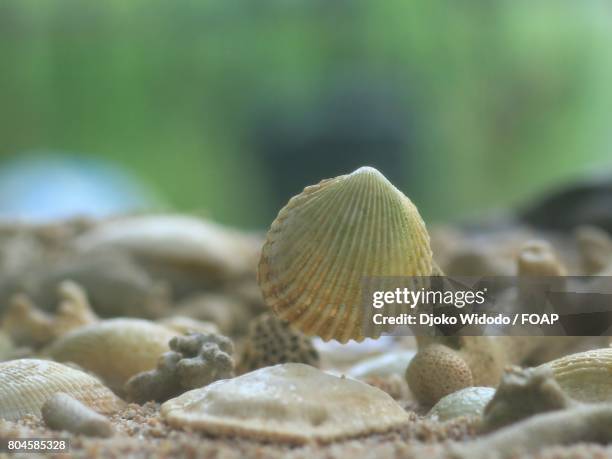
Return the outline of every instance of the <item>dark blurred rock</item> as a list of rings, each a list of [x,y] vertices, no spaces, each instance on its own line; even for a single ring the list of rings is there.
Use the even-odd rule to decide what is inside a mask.
[[[562,231],[570,231],[581,225],[589,225],[599,227],[612,234],[612,175],[602,177],[590,178],[569,185],[551,193],[540,199],[520,213],[520,218],[525,222],[538,228]]]

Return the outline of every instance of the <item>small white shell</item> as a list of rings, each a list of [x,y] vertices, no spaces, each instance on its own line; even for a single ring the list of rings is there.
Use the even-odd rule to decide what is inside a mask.
[[[387,180],[380,172],[370,167],[363,167],[350,174],[323,181],[316,185],[305,188],[303,192],[289,201],[271,225],[259,264],[258,278],[265,301],[280,317],[308,335],[316,334],[325,340],[335,339],[343,343],[351,339],[360,341],[367,337],[378,337],[383,330],[374,326],[368,314],[374,310],[363,303],[362,286],[365,277],[430,276],[432,272],[432,255],[428,234],[423,221],[413,203]]]
[[[429,412],[427,416],[433,420],[443,422],[462,416],[481,416],[485,407],[492,398],[495,393],[495,389],[487,387],[468,387],[452,393],[440,399]]]
[[[58,392],[63,392],[71,396],[99,413],[108,414],[120,410],[125,404],[97,379],[83,372],[56,362],[32,359],[21,359],[0,363],[0,418],[15,421],[28,414],[40,417],[43,404],[53,395]]]
[[[163,404],[161,408],[161,415],[172,426],[199,430],[214,435],[244,436],[259,439],[295,443],[303,443],[314,440],[329,441],[336,439],[388,431],[408,421],[411,417],[389,396],[380,390],[355,380],[333,376],[307,365],[292,363],[263,368],[232,379],[218,381],[205,387],[188,392]]]
[[[41,408],[42,416],[47,426],[54,430],[67,431],[77,434],[81,434],[90,436],[105,437],[111,436],[113,432],[112,425],[108,418],[92,410],[74,398],[62,392],[58,392],[49,398]]]
[[[106,320],[76,329],[59,338],[48,348],[47,352],[54,360],[62,362],[73,362],[83,368],[96,374],[115,391],[121,391],[126,381],[135,374],[155,368],[160,355],[169,350],[168,341],[178,333],[165,327],[146,320],[117,318]]]

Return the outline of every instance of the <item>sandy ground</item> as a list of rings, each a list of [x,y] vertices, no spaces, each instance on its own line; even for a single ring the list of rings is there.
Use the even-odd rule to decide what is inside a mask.
[[[159,404],[149,403],[143,406],[130,405],[123,411],[112,417],[116,432],[113,437],[106,439],[91,438],[48,430],[42,421],[34,417],[29,417],[17,422],[0,421],[0,438],[34,437],[71,438],[71,453],[62,455],[47,455],[17,454],[10,457],[105,458],[195,458],[236,459],[246,458],[271,459],[281,458],[300,459],[323,458],[328,459],[443,458],[453,457],[448,446],[454,441],[468,441],[475,436],[475,423],[468,419],[460,419],[447,423],[432,423],[413,413],[409,423],[400,429],[383,435],[374,435],[341,441],[323,445],[314,443],[301,446],[282,445],[258,442],[233,437],[217,438],[208,437],[199,433],[176,430],[169,427],[159,418]],[[612,448],[595,445],[577,445],[569,447],[549,448],[532,457],[551,459],[556,458],[612,458]]]

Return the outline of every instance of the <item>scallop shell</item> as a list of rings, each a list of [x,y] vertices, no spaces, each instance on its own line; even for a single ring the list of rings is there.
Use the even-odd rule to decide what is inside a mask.
[[[389,396],[380,390],[355,380],[333,376],[308,365],[293,363],[263,368],[232,379],[218,381],[208,386],[190,391],[163,404],[160,413],[170,425],[180,428],[196,429],[212,435],[244,436],[261,440],[268,440],[301,444],[313,440],[325,441],[389,431],[409,421],[409,414]]]
[[[556,359],[545,364],[552,369],[555,379],[568,396],[578,401],[589,403],[612,402],[612,348],[601,348],[573,354]]]
[[[62,391],[98,412],[104,414],[109,414],[117,411],[122,408],[125,404],[96,378],[85,373],[56,362],[32,359],[21,359],[0,363],[0,418],[15,421],[28,414],[40,417],[43,404],[54,394]]]
[[[282,318],[308,335],[316,334],[325,340],[335,339],[343,343],[351,339],[360,341],[367,337],[379,337],[382,331],[374,327],[368,315],[374,310],[371,306],[363,304],[362,285],[364,278],[386,276],[429,276],[432,272],[432,254],[426,227],[415,206],[377,170],[370,167],[362,167],[353,173],[326,180],[304,189],[302,193],[292,198],[280,212],[269,230],[259,263],[258,278],[266,303]]]
[[[178,334],[165,327],[146,320],[120,318],[107,320],[71,331],[57,340],[48,348],[47,352],[54,360],[64,362],[73,362],[81,367],[98,375],[108,386],[117,391],[121,391],[126,381],[135,374],[155,368],[160,355],[169,350],[168,341]]]

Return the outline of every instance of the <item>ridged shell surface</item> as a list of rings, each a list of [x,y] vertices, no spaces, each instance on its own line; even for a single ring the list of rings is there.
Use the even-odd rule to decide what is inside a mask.
[[[612,402],[612,348],[602,348],[569,355],[557,359],[544,364],[552,369],[555,379],[567,395],[576,400],[588,403]]]
[[[43,404],[55,393],[62,392],[68,394],[98,412],[104,414],[110,414],[121,409],[126,404],[96,378],[85,373],[56,362],[33,359],[21,359],[0,363],[0,418],[15,421],[28,414],[40,417]]]
[[[51,345],[47,352],[54,360],[65,362],[73,362],[83,368],[96,374],[110,387],[114,390],[121,391],[126,381],[135,374],[155,368],[160,355],[169,350],[168,341],[178,334],[161,325],[146,320],[136,319],[110,319],[76,329],[60,338]]]
[[[370,167],[363,167],[350,174],[337,177],[306,188],[302,193],[292,198],[280,212],[269,230],[259,263],[258,278],[264,298],[277,315],[308,335],[316,334],[325,340],[335,339],[344,343],[351,339],[360,341],[367,337],[378,337],[382,331],[373,327],[367,315],[374,308],[364,307],[362,295],[362,281],[369,277],[414,276],[430,276],[432,271],[432,256],[428,234],[424,223],[413,203],[387,180],[380,172]]]

